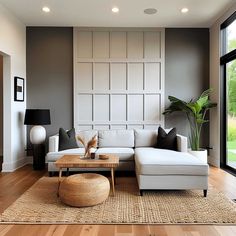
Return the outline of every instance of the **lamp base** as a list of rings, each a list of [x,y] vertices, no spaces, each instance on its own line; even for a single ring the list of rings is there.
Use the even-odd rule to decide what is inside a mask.
[[[45,144],[33,144],[33,169],[36,170],[41,170],[45,169]]]
[[[46,138],[46,131],[44,127],[39,125],[36,125],[32,127],[30,131],[30,140],[32,144],[40,144],[44,142]]]

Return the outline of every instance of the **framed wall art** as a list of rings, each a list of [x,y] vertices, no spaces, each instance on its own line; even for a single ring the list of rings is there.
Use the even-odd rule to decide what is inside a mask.
[[[24,100],[24,91],[25,93],[24,88],[25,90],[24,85],[24,79],[16,76],[14,78],[14,101],[18,101],[23,102]]]

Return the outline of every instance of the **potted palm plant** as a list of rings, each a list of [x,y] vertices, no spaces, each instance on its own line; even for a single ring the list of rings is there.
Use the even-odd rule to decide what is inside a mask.
[[[188,102],[183,101],[175,97],[171,96],[168,97],[171,103],[169,107],[165,109],[164,113],[162,114],[166,115],[177,111],[183,112],[186,114],[190,127],[190,133],[189,137],[190,141],[190,145],[191,149],[188,151],[192,154],[203,160],[205,162],[207,162],[207,150],[200,148],[200,137],[202,129],[203,124],[208,122],[205,117],[207,113],[208,110],[212,108],[217,106],[217,104],[210,101],[209,96],[209,95],[212,91],[212,89],[208,89],[202,93],[200,97],[195,100],[192,99]]]

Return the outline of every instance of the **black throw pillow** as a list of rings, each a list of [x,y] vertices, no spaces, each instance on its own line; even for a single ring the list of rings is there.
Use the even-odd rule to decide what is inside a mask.
[[[74,128],[70,129],[72,130],[66,131],[62,128],[60,128],[59,131],[59,151],[60,151],[68,149],[78,148],[78,147],[75,136],[75,130]]]
[[[157,148],[163,149],[167,149],[177,151],[177,141],[176,132],[176,128],[174,128],[168,132],[167,134],[163,128],[159,127],[158,131],[157,142]]]

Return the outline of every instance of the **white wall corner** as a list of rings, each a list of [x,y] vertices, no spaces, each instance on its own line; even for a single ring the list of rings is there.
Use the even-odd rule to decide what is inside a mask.
[[[220,163],[218,158],[216,158],[213,156],[208,156],[208,164],[210,164],[212,166],[216,167],[220,167]]]
[[[2,172],[12,172],[19,168],[24,166],[25,165],[29,163],[29,158],[27,157],[22,157],[22,158],[17,160],[13,162],[3,162],[2,167]]]
[[[26,156],[26,164],[33,164],[33,156]]]

